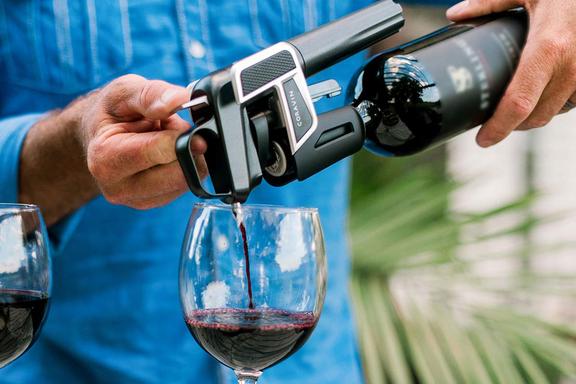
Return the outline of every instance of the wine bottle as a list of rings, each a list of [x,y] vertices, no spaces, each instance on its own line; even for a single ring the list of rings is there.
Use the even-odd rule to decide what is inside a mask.
[[[375,56],[355,76],[348,91],[348,99],[364,119],[366,130],[366,147],[380,155],[389,156],[403,156],[417,153],[445,142],[451,138],[488,120],[494,111],[514,73],[527,33],[527,17],[525,11],[516,10],[463,23],[453,24],[400,47]]]

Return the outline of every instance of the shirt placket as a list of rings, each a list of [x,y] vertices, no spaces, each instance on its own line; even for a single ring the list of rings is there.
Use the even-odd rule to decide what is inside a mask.
[[[182,50],[188,79],[191,82],[208,73],[216,69],[210,35],[210,21],[209,8],[207,0],[176,0],[176,9],[181,37]]]

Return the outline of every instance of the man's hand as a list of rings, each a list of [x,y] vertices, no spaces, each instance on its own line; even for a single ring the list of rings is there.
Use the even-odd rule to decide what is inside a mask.
[[[518,69],[493,116],[479,131],[477,141],[480,146],[487,147],[496,144],[504,139],[514,130],[526,130],[545,126],[558,113],[565,112],[564,107],[568,102],[576,104],[576,7],[574,2],[565,0],[466,0],[448,10],[447,15],[452,21],[457,21],[503,11],[521,6],[527,10],[530,18],[530,28],[526,45],[520,60]]]
[[[126,75],[115,80],[99,92],[82,117],[81,131],[86,152],[88,169],[95,179],[104,197],[112,203],[124,205],[140,209],[148,209],[167,204],[189,189],[176,157],[175,142],[182,133],[190,128],[189,124],[174,113],[178,107],[189,100],[189,93],[185,88],[179,87],[157,80],[150,81],[135,75]],[[203,154],[206,149],[205,142],[197,136],[192,143],[193,151],[197,154]]]
[[[101,193],[113,204],[120,204],[140,209],[154,208],[169,203],[187,190],[185,179],[176,158],[175,143],[178,136],[190,126],[173,112],[189,98],[189,93],[183,88],[160,81],[151,81],[135,75],[127,75],[113,81],[105,87],[77,100],[61,111],[54,112],[33,126],[28,133],[21,152],[19,202],[39,204],[48,225],[54,224]],[[198,137],[193,139],[192,148],[195,155],[202,155],[206,150],[206,143]]]

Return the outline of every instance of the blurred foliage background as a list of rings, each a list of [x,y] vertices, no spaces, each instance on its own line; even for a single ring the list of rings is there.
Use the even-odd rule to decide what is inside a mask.
[[[451,178],[455,159],[449,158],[446,146],[409,158],[384,159],[365,151],[355,156],[350,223],[353,257],[352,289],[365,373],[369,384],[533,383],[576,384],[576,333],[575,318],[576,289],[573,254],[576,250],[569,228],[575,216],[567,206],[574,200],[570,191],[576,177],[571,166],[570,134],[565,130],[575,119],[559,121],[556,133],[549,128],[518,138],[511,138],[497,149],[502,154],[476,153],[472,136],[460,139],[456,161],[460,161],[463,151],[481,173],[488,170],[497,179],[512,177],[505,185],[516,187],[521,193],[479,187],[490,178],[466,172],[473,180],[456,182]],[[407,23],[402,33],[384,42],[380,49],[385,49],[416,38],[445,25],[444,7],[416,6],[404,6]],[[535,240],[544,227],[547,239],[561,233],[572,245],[555,240],[544,242]],[[534,181],[544,178],[553,188],[539,194]],[[541,215],[541,206],[550,204],[564,212]],[[473,212],[465,212],[454,196],[476,208]],[[491,202],[484,211],[474,203],[487,199]],[[564,222],[561,217],[572,214],[572,218]],[[561,253],[565,258],[563,262],[557,258]],[[547,199],[546,192],[556,195]],[[478,200],[478,194],[489,194]]]
[[[530,190],[523,197],[482,213],[455,212],[450,205],[450,194],[459,187],[446,172],[446,158],[444,149],[440,148],[415,157],[390,159],[380,158],[365,151],[355,158],[350,225],[354,256],[352,286],[364,366],[368,382],[372,384],[397,383],[428,383],[439,384],[462,383],[569,383],[576,378],[576,326],[547,318],[541,301],[535,299],[551,295],[574,299],[576,292],[573,275],[538,271],[530,266],[528,258],[539,250],[530,248],[529,235],[533,227],[540,222],[528,213],[539,196]],[[472,254],[461,250],[503,236],[518,236],[524,240],[516,251],[488,254]],[[511,213],[521,218],[487,232],[473,230],[483,223]],[[484,273],[478,266],[487,259],[500,261],[510,266],[504,273]]]

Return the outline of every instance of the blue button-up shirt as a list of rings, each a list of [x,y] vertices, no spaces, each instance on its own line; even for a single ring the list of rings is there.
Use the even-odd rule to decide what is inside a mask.
[[[183,85],[273,43],[293,36],[366,5],[369,0],[173,0],[0,0],[0,202],[15,202],[17,198],[19,152],[28,129],[47,111],[62,107],[75,98],[122,74],[134,73]],[[185,228],[195,198],[189,193],[165,207],[144,211],[111,205],[100,197],[90,202],[50,230],[53,253],[53,287],[51,311],[35,347],[20,359],[0,371],[0,383],[234,383],[231,373],[202,351],[187,331],[179,305],[177,282],[178,261]],[[348,163],[342,162],[307,181],[277,189],[263,184],[252,194],[251,203],[319,207],[326,239],[329,264],[329,280],[327,298],[319,326],[302,350],[286,361],[266,371],[261,383],[362,383],[353,319],[350,309],[347,284],[349,266],[346,225]],[[358,56],[322,74],[318,78],[336,78],[344,86],[363,59]]]

